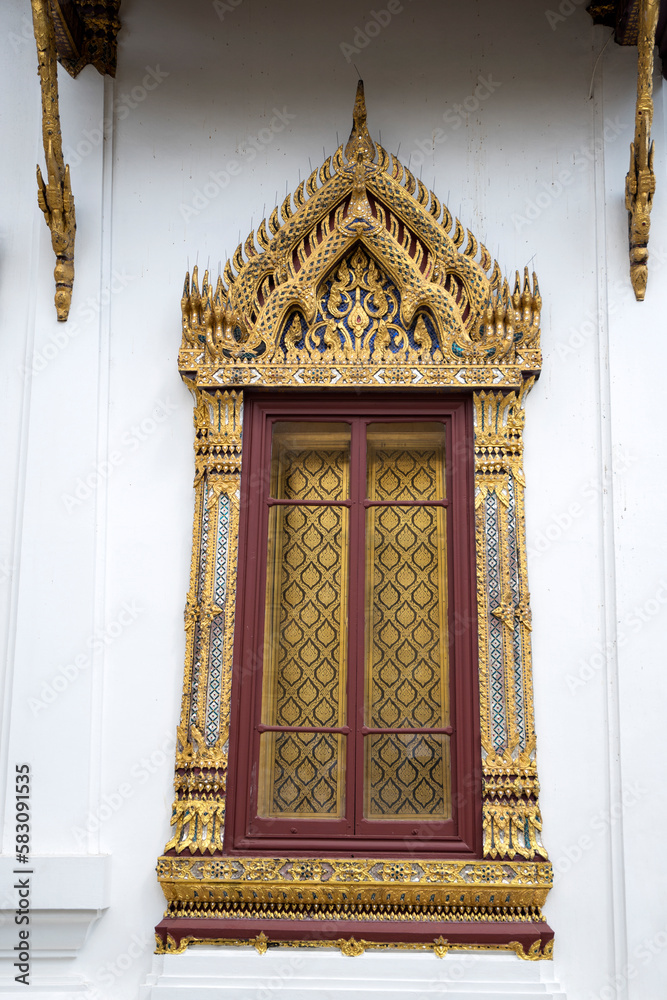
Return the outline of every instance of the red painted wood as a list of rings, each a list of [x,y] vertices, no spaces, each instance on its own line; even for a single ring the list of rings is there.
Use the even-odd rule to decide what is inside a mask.
[[[472,412],[471,398],[428,393],[364,394],[266,394],[248,392],[246,398],[237,597],[225,853],[279,853],[312,857],[327,851],[341,856],[426,854],[453,857],[481,857],[481,806],[474,545]],[[294,420],[333,419],[353,424],[351,475],[358,500],[338,503],[350,508],[350,552],[361,552],[349,585],[350,662],[355,649],[359,665],[357,689],[350,683],[347,725],[360,730],[363,725],[363,594],[365,510],[365,451],[361,432],[367,422],[443,418],[447,432],[447,500],[428,504],[447,506],[451,724],[457,734],[450,739],[453,818],[444,823],[409,820],[371,821],[360,819],[363,793],[359,779],[351,780],[362,769],[361,736],[347,738],[347,788],[357,785],[356,803],[348,793],[346,816],[341,820],[257,819],[257,763],[258,759],[264,598],[266,583],[266,539],[269,503],[268,488],[272,422],[287,418]]]

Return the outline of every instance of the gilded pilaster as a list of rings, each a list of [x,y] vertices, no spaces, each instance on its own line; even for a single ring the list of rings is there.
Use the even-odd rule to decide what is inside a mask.
[[[479,648],[480,703],[484,786],[483,795],[484,855],[496,858],[547,858],[540,837],[541,826],[535,758],[534,714],[531,675],[530,620],[523,499],[524,485],[522,463],[525,396],[534,382],[530,378],[519,392],[485,391],[474,393],[475,433],[475,486]]]
[[[186,653],[181,719],[178,729],[175,787],[176,791],[172,820],[175,831],[165,850],[213,853],[222,849],[225,809],[238,539],[242,422],[242,393],[201,390],[189,383],[195,397],[195,509],[190,584],[185,609]]]

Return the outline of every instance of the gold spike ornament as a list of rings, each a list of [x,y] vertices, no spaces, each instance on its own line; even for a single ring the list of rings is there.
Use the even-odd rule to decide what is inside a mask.
[[[359,80],[358,84],[353,112],[353,126],[345,150],[345,156],[349,164],[360,159],[371,163],[375,157],[375,147],[368,130],[366,123],[367,115],[365,101],[363,80]]]

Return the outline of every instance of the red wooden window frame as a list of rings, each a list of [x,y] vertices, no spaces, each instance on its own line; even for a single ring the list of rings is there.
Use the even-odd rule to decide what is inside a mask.
[[[364,856],[432,853],[460,858],[481,856],[481,805],[473,489],[472,398],[420,393],[347,394],[328,391],[325,395],[309,393],[264,394],[247,392],[245,404],[239,552],[225,848],[229,853],[349,854]],[[452,818],[445,821],[403,819],[363,820],[363,783],[351,775],[356,757],[364,758],[360,748],[350,753],[355,743],[363,745],[364,624],[356,610],[355,594],[364,571],[364,555],[354,565],[350,558],[350,632],[348,658],[357,657],[356,719],[348,712],[347,788],[356,787],[356,802],[348,793],[345,816],[341,819],[257,818],[257,800],[263,643],[272,424],[280,420],[348,422],[359,419],[369,423],[443,420],[446,432],[447,559],[450,677],[450,741]],[[350,516],[350,553],[364,552],[363,536],[358,536],[368,503],[360,502]]]

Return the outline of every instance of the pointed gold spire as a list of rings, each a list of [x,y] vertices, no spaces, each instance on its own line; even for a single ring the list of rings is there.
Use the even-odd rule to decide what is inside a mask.
[[[366,110],[363,80],[359,80],[358,82],[353,114],[353,126],[345,150],[345,158],[350,163],[358,160],[361,152],[361,159],[371,163],[375,157],[375,147],[368,131],[366,123]]]

